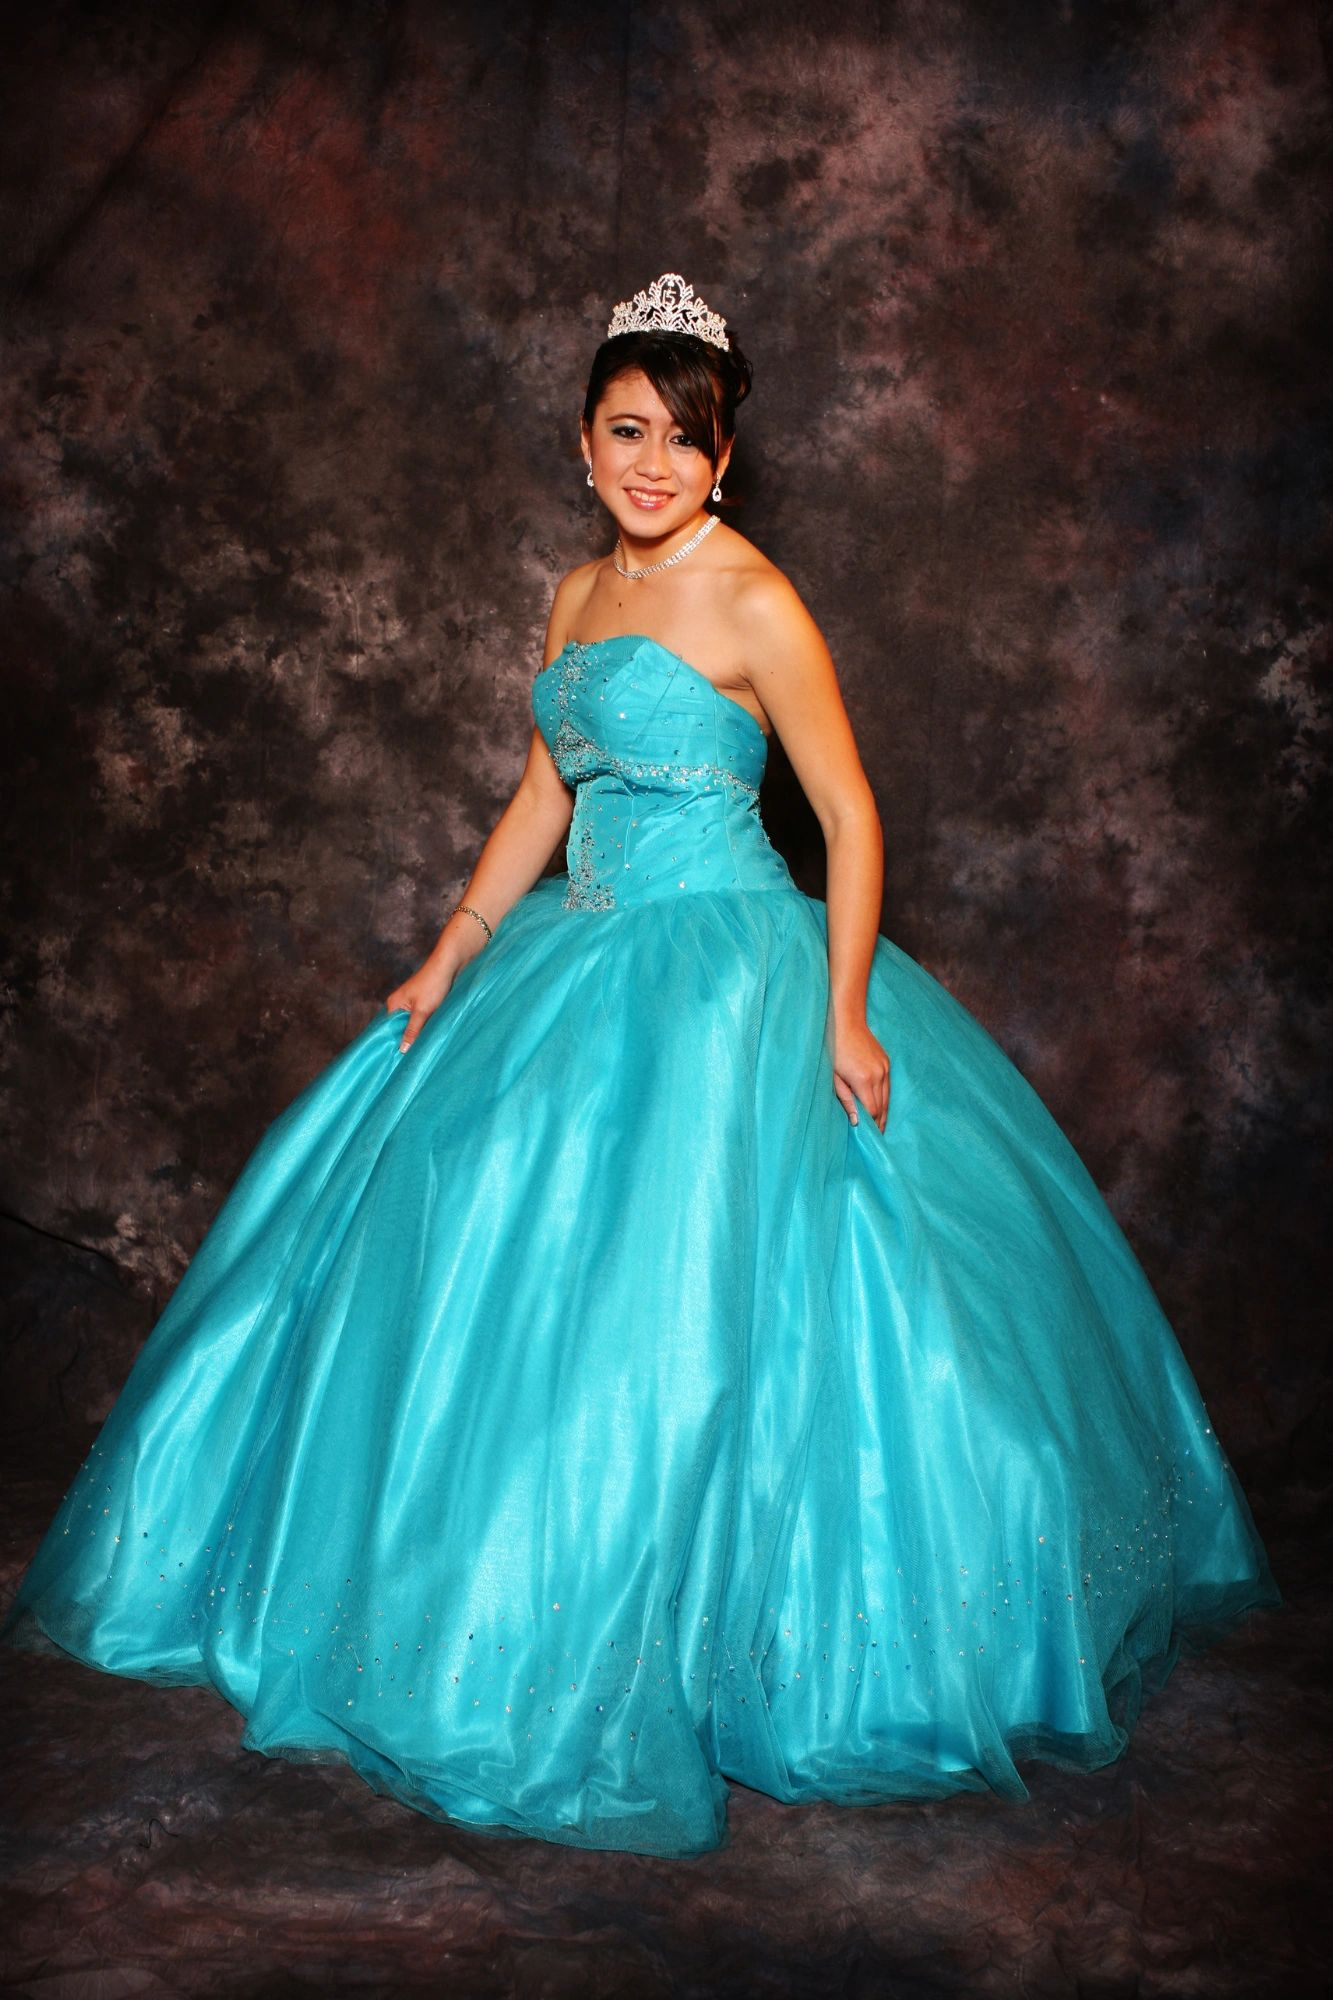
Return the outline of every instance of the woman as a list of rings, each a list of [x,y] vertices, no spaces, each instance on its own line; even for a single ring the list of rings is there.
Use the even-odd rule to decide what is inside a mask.
[[[1249,1511],[1147,1279],[1067,1141],[998,1047],[946,992],[878,933],[881,833],[826,647],[787,580],[713,515],[750,371],[725,323],[670,273],[616,311],[592,366],[581,432],[589,479],[618,529],[613,555],[575,570],[556,591],[524,774],[428,960],[265,1134],[184,1277],[29,1568],[5,1629],[17,1641],[151,1681],[210,1681],[246,1718],[245,1745],[293,1759],[348,1759],[369,1783],[428,1814],[491,1832],[681,1856],[724,1843],[728,1778],[788,1800],[878,1801],[987,1788],[1022,1799],[1024,1756],[1092,1768],[1121,1754],[1143,1695],[1169,1673],[1179,1646],[1279,1598]],[[776,730],[828,840],[828,904],[799,892],[758,817],[758,784]],[[538,879],[562,838],[568,870]]]

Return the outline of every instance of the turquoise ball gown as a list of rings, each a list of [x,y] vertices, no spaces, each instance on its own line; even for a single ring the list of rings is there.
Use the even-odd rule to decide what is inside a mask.
[[[880,1802],[984,1789],[1024,1799],[1022,1758],[1093,1768],[1121,1755],[1143,1697],[1169,1673],[1183,1636],[1213,1637],[1250,1608],[1280,1602],[1248,1505],[1148,1281],[1069,1142],[999,1047],[943,988],[885,938],[875,943],[867,1019],[894,1062],[889,1125],[850,1121],[833,1092],[825,904],[798,890],[758,816],[767,739],[752,715],[652,638],[569,644],[533,684],[534,717],[575,800],[564,873],[543,879],[513,906],[405,1053],[402,1015],[381,1012],[266,1130],[183,1277],[26,1572],[3,1630],[11,1642],[152,1682],[209,1683],[245,1717],[244,1746],[293,1760],[348,1761],[370,1785],[443,1822],[589,1847],[686,1856],[724,1845],[729,1779],[787,1801]]]

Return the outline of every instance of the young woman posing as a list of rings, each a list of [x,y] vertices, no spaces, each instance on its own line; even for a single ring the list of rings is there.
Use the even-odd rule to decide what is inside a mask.
[[[590,479],[618,531],[613,552],[569,574],[555,592],[526,768],[435,947],[375,1018],[266,1132],[184,1276],[23,1579],[6,1635],[149,1681],[209,1681],[246,1716],[245,1746],[292,1759],[342,1760],[409,1807],[489,1832],[658,1854],[695,1854],[725,1842],[728,1779],[782,1799],[865,1803],[987,1787],[1024,1798],[1023,1758],[1095,1767],[1123,1753],[1142,1697],[1169,1673],[1179,1646],[1279,1597],[1247,1505],[1147,1279],[1072,1148],[1001,1050],[941,986],[879,933],[881,829],[826,647],[790,583],[713,514],[750,372],[729,327],[671,273],[616,311],[591,366],[581,431]],[[828,846],[828,901],[800,892],[759,818],[759,783],[776,732],[819,818]],[[562,840],[567,868],[538,880]]]

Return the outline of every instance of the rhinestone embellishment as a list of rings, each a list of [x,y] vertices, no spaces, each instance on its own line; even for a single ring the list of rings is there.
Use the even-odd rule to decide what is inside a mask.
[[[729,350],[730,342],[724,318],[708,307],[679,273],[664,273],[630,300],[617,303],[606,330],[608,339],[631,331],[649,331],[690,334],[725,351]]]
[[[594,830],[582,796],[576,803],[575,814],[578,824],[569,841],[567,851],[569,887],[561,905],[566,909],[607,909],[615,907],[615,899],[608,886],[597,882],[593,856]]]
[[[721,790],[746,808],[756,807],[760,788],[721,763],[634,757],[617,753],[588,735],[572,711],[587,678],[594,653],[595,644],[572,644],[563,660],[554,687],[559,716],[550,753],[563,781],[577,792],[566,852],[569,882],[562,907],[573,910],[617,908],[617,899],[606,882],[599,880],[597,838],[593,809],[593,783],[602,777],[620,781],[629,787],[660,782],[708,791]]]
[[[588,737],[571,717],[573,699],[587,675],[592,647],[573,646],[557,685],[556,698],[561,714],[551,753],[564,782],[572,786],[603,772],[627,779],[677,778],[683,781],[712,778],[747,801],[759,798],[759,786],[741,778],[726,766],[712,762],[692,763],[628,758],[615,753]]]

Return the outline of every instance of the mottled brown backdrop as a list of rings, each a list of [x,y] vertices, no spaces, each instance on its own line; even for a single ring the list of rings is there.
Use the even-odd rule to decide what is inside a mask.
[[[607,546],[575,450],[582,376],[609,304],[671,267],[735,321],[758,370],[731,479],[738,525],[793,575],[830,640],[888,835],[884,929],[947,983],[1015,1056],[1087,1158],[1160,1290],[1233,1452],[1299,1454],[1322,1433],[1320,1140],[1325,1047],[1317,950],[1328,888],[1313,833],[1327,794],[1319,434],[1328,107],[1315,8],[1296,4],[749,5],[732,0],[584,4],[57,5],[10,30],[4,145],[4,732],[9,760],[3,1098],[11,1343],[27,1421],[96,1421],[263,1126],[354,1033],[428,945],[522,767],[549,592],[564,568]],[[818,831],[775,749],[763,812],[806,889],[823,889]]]

